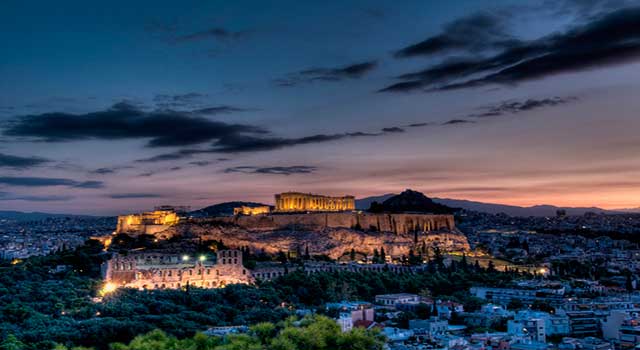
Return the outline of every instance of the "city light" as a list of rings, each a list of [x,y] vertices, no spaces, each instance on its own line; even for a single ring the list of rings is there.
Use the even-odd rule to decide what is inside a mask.
[[[206,260],[206,256],[202,255],[200,256],[199,257],[199,261],[203,262],[204,261]]]
[[[104,296],[113,292],[116,290],[117,290],[118,286],[115,284],[110,282],[106,282],[100,291],[99,294],[102,296]]]
[[[187,261],[191,258],[187,255],[183,255],[182,258],[183,261]]]

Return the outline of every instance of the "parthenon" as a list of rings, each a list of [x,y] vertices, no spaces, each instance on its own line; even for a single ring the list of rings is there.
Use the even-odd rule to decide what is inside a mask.
[[[287,193],[275,194],[276,212],[295,212],[314,211],[333,212],[355,210],[355,197],[349,195],[341,197],[333,197],[306,193],[294,192],[285,192]]]

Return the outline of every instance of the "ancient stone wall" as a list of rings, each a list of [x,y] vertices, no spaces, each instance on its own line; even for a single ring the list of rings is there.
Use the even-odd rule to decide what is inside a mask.
[[[405,234],[413,232],[452,231],[455,227],[453,215],[409,214],[384,214],[345,212],[343,213],[317,213],[295,214],[284,214],[255,216],[221,217],[215,219],[223,222],[230,223],[249,230],[271,230],[292,229],[321,230],[327,228],[349,228],[366,231],[391,232],[398,234]]]
[[[240,206],[242,207],[238,207],[234,208],[234,215],[247,215],[245,216],[258,215],[266,214],[270,213],[271,209],[269,206],[262,206],[254,207],[244,206]]]
[[[165,230],[169,227],[178,223],[180,219],[176,212],[167,210],[159,210],[157,211],[145,212],[143,213],[118,216],[116,232],[119,233],[154,234]]]

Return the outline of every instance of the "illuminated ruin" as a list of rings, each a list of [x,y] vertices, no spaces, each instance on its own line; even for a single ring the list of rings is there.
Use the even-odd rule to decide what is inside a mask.
[[[234,208],[234,215],[245,215],[249,216],[256,215],[269,214],[271,211],[271,207],[267,206],[260,206],[254,207],[244,206],[240,206],[242,207],[238,207]]]
[[[134,233],[139,233],[152,234],[163,231],[172,226],[177,224],[180,220],[179,214],[175,210],[167,208],[163,208],[163,210],[157,210],[135,214],[118,216],[118,219],[116,233],[125,233],[129,232]]]
[[[116,255],[103,265],[103,275],[105,282],[105,288],[109,286],[109,292],[121,287],[140,289],[177,289],[189,286],[208,288],[220,288],[230,284],[248,284],[254,281],[250,271],[243,266],[242,257],[242,252],[238,250],[221,250],[216,253],[216,258],[211,260],[206,256],[193,257],[188,255],[183,255],[146,252],[126,255]]]
[[[287,193],[275,194],[276,212],[305,212],[309,211],[322,212],[327,212],[350,211],[355,210],[355,197],[349,195],[341,197],[334,197],[314,194],[295,192],[285,192]]]

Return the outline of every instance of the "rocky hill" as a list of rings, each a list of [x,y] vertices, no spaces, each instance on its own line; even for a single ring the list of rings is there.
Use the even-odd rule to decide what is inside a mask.
[[[435,202],[422,193],[408,189],[398,195],[393,196],[383,201],[382,203],[374,202],[370,206],[369,211],[374,212],[383,212],[396,213],[409,212],[422,213],[445,214],[450,214],[456,211],[455,209]]]
[[[248,247],[254,251],[262,251],[272,254],[280,252],[309,250],[310,254],[316,255],[323,254],[335,259],[349,253],[352,249],[359,253],[372,254],[373,250],[383,248],[389,255],[398,257],[403,255],[407,256],[410,250],[417,251],[423,246],[430,247],[438,246],[442,251],[469,251],[469,245],[465,236],[457,231],[449,232],[438,232],[414,234],[397,234],[389,232],[368,232],[345,228],[329,228],[321,230],[299,230],[295,229],[281,230],[251,230],[226,223],[202,220],[196,223],[183,223],[172,227],[163,233],[167,238],[176,236],[196,240],[213,240],[220,241],[231,247]]]
[[[266,204],[259,203],[253,202],[234,201],[230,202],[226,202],[213,205],[188,213],[193,217],[202,217],[225,216],[229,216],[233,215],[234,208],[244,206],[253,207],[266,206]]]

